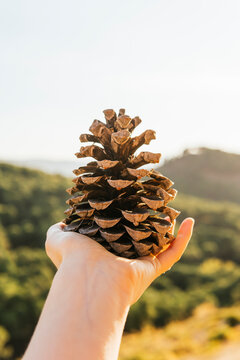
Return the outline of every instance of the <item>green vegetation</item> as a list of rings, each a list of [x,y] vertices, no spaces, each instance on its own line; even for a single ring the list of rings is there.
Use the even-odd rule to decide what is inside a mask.
[[[60,176],[45,174],[41,172],[0,163],[0,359],[14,359],[21,356],[31,336],[50,286],[55,270],[45,254],[44,249],[44,242],[47,228],[52,224],[62,219],[66,201],[65,189],[70,186],[70,180]],[[126,333],[141,330],[147,327],[175,327],[172,322],[187,318],[191,315],[200,304],[208,302],[213,307],[229,307],[240,303],[240,291],[239,287],[240,269],[240,251],[239,242],[240,220],[240,206],[229,202],[216,202],[187,195],[179,194],[174,203],[174,207],[181,210],[180,220],[187,216],[192,216],[197,220],[193,238],[181,262],[175,265],[171,271],[157,279],[136,304],[131,309],[126,326]],[[222,341],[228,336],[228,330],[222,328],[217,331],[212,331],[208,338],[211,343]],[[227,329],[234,328],[239,325],[239,313],[229,312],[226,318]],[[122,359],[139,359],[149,360],[147,357],[133,356]]]
[[[163,328],[157,328],[150,326],[145,326],[141,332],[137,332],[124,335],[121,346],[119,360],[179,360],[194,359],[205,360],[225,358],[226,357],[215,356],[218,351],[223,347],[231,344],[233,349],[239,351],[239,335],[240,313],[240,305],[224,308],[218,308],[209,303],[205,302],[197,307],[194,311],[191,317],[181,321],[172,321]],[[228,348],[226,359],[231,359],[231,353]],[[234,326],[229,323],[229,319],[234,319]]]
[[[71,181],[60,176],[48,175],[39,171],[35,171],[6,164],[0,164],[0,359],[11,359],[22,354],[31,336],[50,286],[55,270],[45,254],[43,249],[47,230],[50,225],[62,219],[67,197],[65,190]]]
[[[11,248],[22,246],[37,247],[43,248],[44,244],[45,234],[49,225],[64,218],[63,212],[66,208],[65,200],[68,198],[65,189],[70,186],[71,181],[59,175],[48,175],[40,171],[31,170],[26,168],[18,167],[6,164],[0,164],[0,220],[9,240]]]

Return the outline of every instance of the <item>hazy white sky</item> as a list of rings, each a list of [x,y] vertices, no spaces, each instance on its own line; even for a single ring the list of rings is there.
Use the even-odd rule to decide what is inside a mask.
[[[39,1],[25,0],[0,1],[0,124],[0,159],[73,159],[80,145],[78,138],[80,133],[87,131],[93,119],[103,120],[102,110],[109,108],[117,109],[124,107],[130,116],[139,115],[143,121],[136,131],[136,135],[148,128],[156,129],[157,137],[145,150],[161,152],[164,158],[178,154],[187,147],[207,146],[240,153],[240,13],[240,2],[236,0],[180,0],[100,0],[67,0],[43,0]]]

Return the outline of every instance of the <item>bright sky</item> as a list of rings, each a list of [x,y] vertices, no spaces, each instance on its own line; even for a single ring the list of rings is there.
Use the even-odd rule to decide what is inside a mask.
[[[43,0],[39,1],[25,0],[0,1],[0,44],[1,48],[0,63],[0,159],[74,159],[74,154],[79,148],[79,134],[87,131],[94,119],[104,120],[102,110],[109,108],[126,108],[126,113],[131,116],[139,115],[143,121],[136,131],[136,135],[148,128],[156,130],[158,138],[143,150],[163,153],[163,158],[176,155],[188,147],[205,146],[240,153],[240,2],[236,0],[123,0],[119,1],[109,0]]]

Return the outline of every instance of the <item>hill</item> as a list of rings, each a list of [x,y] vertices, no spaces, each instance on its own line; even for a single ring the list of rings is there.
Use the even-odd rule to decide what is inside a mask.
[[[214,150],[206,148],[200,148],[194,151],[185,150],[182,156],[174,158],[165,162],[165,164],[157,169],[167,176],[174,180],[175,185],[179,192],[213,200],[222,201],[229,201],[237,203],[240,203],[240,155],[225,152],[218,150]]]

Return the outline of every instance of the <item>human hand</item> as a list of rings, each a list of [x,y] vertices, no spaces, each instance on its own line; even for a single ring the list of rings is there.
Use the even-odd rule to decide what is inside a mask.
[[[97,278],[98,283],[108,284],[109,290],[118,288],[117,294],[123,294],[130,305],[137,301],[148,286],[160,275],[164,273],[172,267],[181,257],[191,237],[194,223],[194,219],[188,218],[182,222],[175,240],[168,249],[156,256],[148,256],[136,259],[127,259],[116,256],[109,252],[103,247],[95,241],[88,237],[74,232],[63,232],[65,224],[61,223],[56,224],[50,227],[47,233],[46,247],[46,251],[48,255],[58,269],[62,263],[67,263],[74,267],[76,272],[81,271],[88,272],[88,280],[91,275]],[[112,296],[115,295],[113,290]],[[175,230],[173,226],[172,232]]]
[[[131,260],[116,256],[109,252],[94,240],[86,236],[73,232],[63,232],[64,224],[60,223],[54,225],[47,231],[46,250],[48,255],[58,269],[53,281],[40,318],[30,343],[24,356],[24,360],[58,359],[63,360],[68,358],[75,359],[83,358],[91,360],[95,359],[108,360],[117,359],[123,330],[130,305],[137,301],[147,287],[160,275],[170,269],[173,264],[179,260],[184,251],[191,236],[194,220],[190,218],[184,220],[180,227],[176,238],[168,249],[156,256],[149,256]]]

